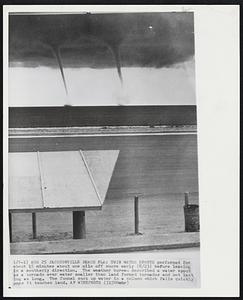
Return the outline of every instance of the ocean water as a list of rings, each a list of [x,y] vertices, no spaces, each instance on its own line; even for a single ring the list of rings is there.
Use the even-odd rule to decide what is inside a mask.
[[[158,106],[83,106],[61,107],[9,107],[9,127],[13,128],[28,127],[49,127],[92,126],[137,126],[145,125],[149,126],[158,125],[172,126],[183,125],[197,125],[196,109],[195,105],[163,105]]]

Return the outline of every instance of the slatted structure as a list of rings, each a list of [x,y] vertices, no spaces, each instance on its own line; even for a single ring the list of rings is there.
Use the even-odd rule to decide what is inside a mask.
[[[77,226],[83,233],[75,236],[85,236],[84,210],[101,209],[104,202],[109,185],[116,162],[118,158],[119,150],[84,151],[33,152],[9,153],[9,212],[24,212],[53,211],[66,210],[73,211],[74,233],[74,238]],[[32,228],[36,228],[35,223]]]

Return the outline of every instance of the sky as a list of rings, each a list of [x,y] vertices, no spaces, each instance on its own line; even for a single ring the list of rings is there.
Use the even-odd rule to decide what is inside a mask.
[[[68,96],[66,94],[59,69],[40,66],[41,67],[9,67],[9,106],[62,106],[66,104],[79,106],[128,105],[195,105],[195,78],[194,59],[190,60],[167,68],[155,68],[125,67],[122,69],[123,75],[123,84],[121,84],[115,68],[98,69],[86,68],[65,68],[65,73],[68,91]]]
[[[28,15],[10,15],[9,38],[9,106],[51,106],[76,105],[80,106],[113,105],[195,105],[194,23],[193,13],[130,13],[100,14]]]

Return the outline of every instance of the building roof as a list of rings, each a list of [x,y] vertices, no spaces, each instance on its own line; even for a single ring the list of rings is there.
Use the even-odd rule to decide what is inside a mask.
[[[52,210],[77,210],[100,209],[103,205],[115,165],[120,151],[116,150],[83,151],[78,151],[39,152],[31,152],[9,153],[9,209],[13,211],[25,211]]]

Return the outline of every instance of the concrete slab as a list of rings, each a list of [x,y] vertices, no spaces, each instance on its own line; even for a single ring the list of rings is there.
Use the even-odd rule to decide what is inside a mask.
[[[200,237],[198,232],[193,233],[184,233],[158,234],[154,234],[151,239],[151,234],[135,235],[129,235],[121,237],[110,237],[95,239],[71,240],[48,241],[38,242],[31,242],[11,243],[10,248],[11,254],[19,255],[54,254],[80,254],[103,253],[125,252],[142,251],[184,248],[199,247],[200,243]]]

